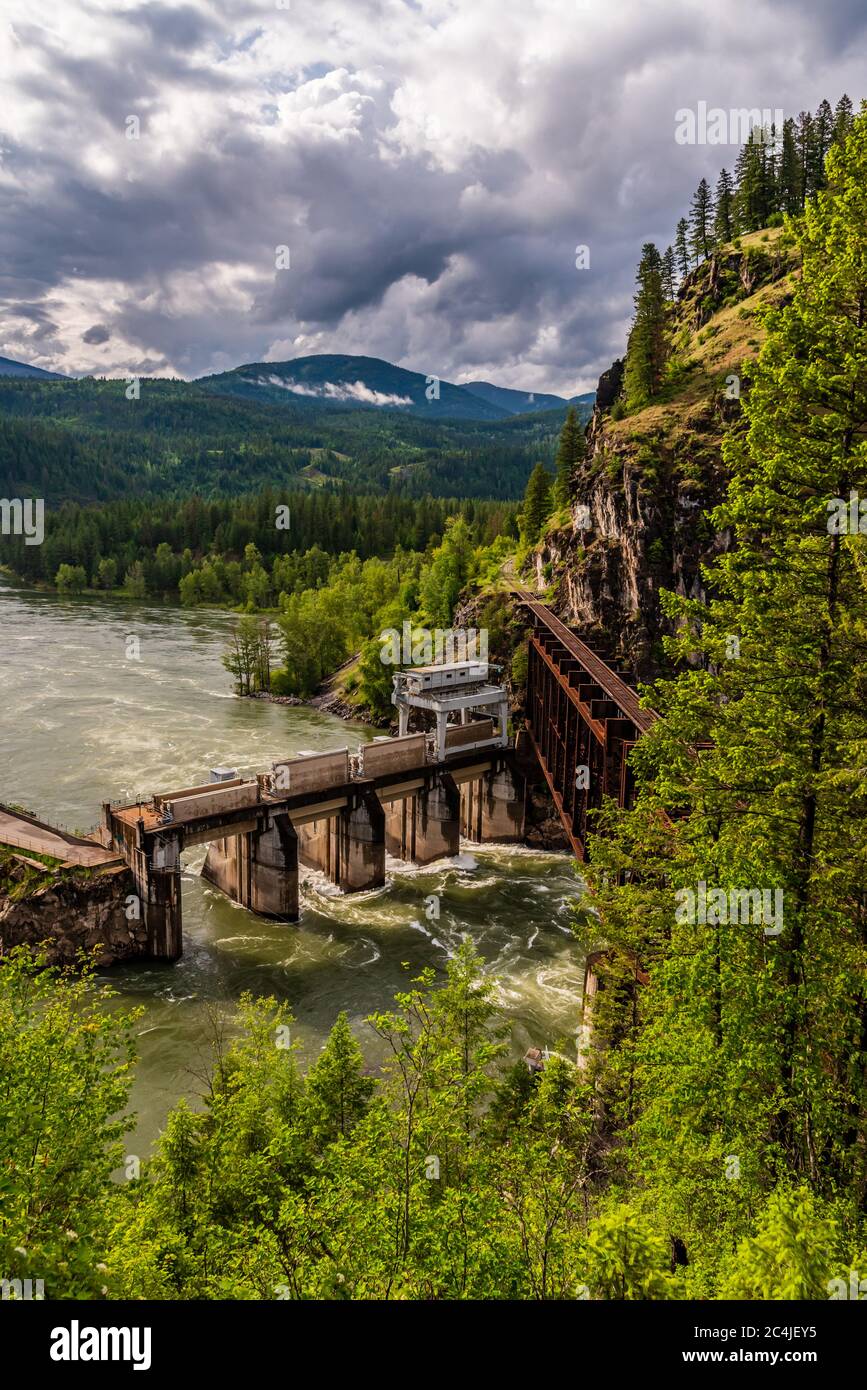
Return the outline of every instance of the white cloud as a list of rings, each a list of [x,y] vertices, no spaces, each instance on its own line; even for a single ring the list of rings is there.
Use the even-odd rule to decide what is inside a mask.
[[[362,380],[338,382],[308,383],[300,382],[290,377],[282,377],[271,373],[268,377],[242,378],[245,382],[262,386],[269,385],[280,388],[301,396],[343,403],[350,402],[381,407],[411,406],[413,398],[392,393],[385,393],[369,388]]]

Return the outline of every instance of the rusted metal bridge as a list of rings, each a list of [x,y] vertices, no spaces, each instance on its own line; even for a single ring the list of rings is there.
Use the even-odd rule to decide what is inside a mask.
[[[530,592],[516,589],[515,598],[532,615],[533,631],[530,639],[527,686],[526,728],[563,824],[578,859],[585,860],[588,816],[608,796],[627,808],[633,800],[634,784],[627,757],[640,736],[649,730],[657,717],[652,710],[641,707],[637,693],[624,679],[612,654],[600,647],[593,647],[579,637]]]

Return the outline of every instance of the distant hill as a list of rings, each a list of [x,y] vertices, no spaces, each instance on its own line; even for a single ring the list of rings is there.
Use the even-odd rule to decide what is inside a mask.
[[[45,370],[41,368],[0,356],[0,375],[15,377],[29,377],[45,379],[62,380],[69,379],[62,374]]]
[[[500,387],[488,382],[474,381],[463,384],[462,389],[503,410],[509,414],[524,414],[558,408],[566,408],[568,403],[565,397],[553,394],[540,392],[527,392],[509,388]]]
[[[569,400],[553,393],[524,392],[479,381],[459,385],[396,366],[382,359],[352,355],[317,354],[279,362],[250,363],[217,375],[200,378],[197,385],[218,395],[296,407],[334,411],[373,410],[406,414],[430,420],[505,421],[514,416],[567,408]],[[592,407],[594,392],[572,400]]]
[[[231,371],[199,379],[198,385],[217,394],[297,406],[333,410],[381,410],[415,415],[429,419],[506,420],[514,411],[484,399],[467,389],[437,378],[406,370],[381,359],[360,356],[321,354],[279,362],[263,362],[246,364]]]
[[[397,491],[406,496],[520,498],[534,464],[541,459],[552,467],[567,402],[548,393],[520,415],[445,381],[427,401],[428,379],[375,358],[323,355],[282,363],[256,363],[195,382],[141,377],[139,397],[129,400],[124,379],[70,378],[0,374],[0,496],[25,495],[37,485],[52,507],[66,500],[87,501],[141,494],[230,496],[271,485],[309,490],[350,488],[381,493]],[[578,406],[583,421],[589,417],[590,406]]]

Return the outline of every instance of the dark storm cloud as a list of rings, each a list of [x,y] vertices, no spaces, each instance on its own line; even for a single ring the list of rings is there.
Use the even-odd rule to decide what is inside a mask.
[[[737,149],[676,145],[675,111],[694,104],[815,108],[822,96],[861,95],[847,37],[864,29],[862,6],[788,6],[783,43],[781,8],[764,0],[739,0],[714,8],[678,0],[651,7],[637,0],[504,7],[492,0],[457,9],[440,0],[412,7],[397,0],[277,9],[274,3],[148,4],[122,13],[112,6],[60,0],[50,26],[35,26],[26,0],[15,0],[7,40],[16,71],[8,134],[0,138],[0,265],[19,285],[0,279],[4,343],[25,346],[40,332],[58,370],[174,370],[189,376],[268,356],[274,360],[312,351],[366,352],[455,379],[484,375],[529,389],[583,390],[621,350],[630,312],[634,266],[644,240],[667,244],[698,180],[735,163]],[[575,246],[590,246],[590,270],[575,270]],[[129,115],[141,117],[140,139],[124,137]],[[291,269],[274,264],[281,245],[290,249]],[[81,345],[102,350],[82,359]]]

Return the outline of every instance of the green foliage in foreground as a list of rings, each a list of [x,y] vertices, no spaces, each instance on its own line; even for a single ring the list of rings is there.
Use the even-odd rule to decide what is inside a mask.
[[[106,1009],[92,977],[40,971],[23,950],[12,951],[0,972],[0,1061],[6,1082],[0,1107],[0,1257],[9,1277],[44,1279],[46,1296],[178,1299],[650,1299],[683,1297],[689,1282],[673,1261],[666,1226],[605,1187],[611,1164],[594,1092],[577,1066],[554,1055],[540,1078],[506,1062],[489,979],[466,942],[437,985],[428,971],[395,999],[395,1008],[366,1020],[385,1047],[387,1060],[376,1078],[366,1074],[359,1045],[343,1014],[306,1077],[297,1065],[286,1006],[245,996],[235,1030],[215,1020],[210,1078],[200,1111],[180,1101],[171,1112],[153,1158],[131,1180],[111,1181],[124,1171],[120,1138],[130,1123],[116,1120],[130,1085],[130,1019]],[[742,1213],[740,1247],[732,1230],[724,1233],[722,1275],[711,1285],[712,1262],[689,1275],[705,1278],[706,1292],[765,1298],[821,1296],[828,1281],[857,1261],[857,1237],[834,1208],[810,1193],[778,1191],[760,1211]]]

